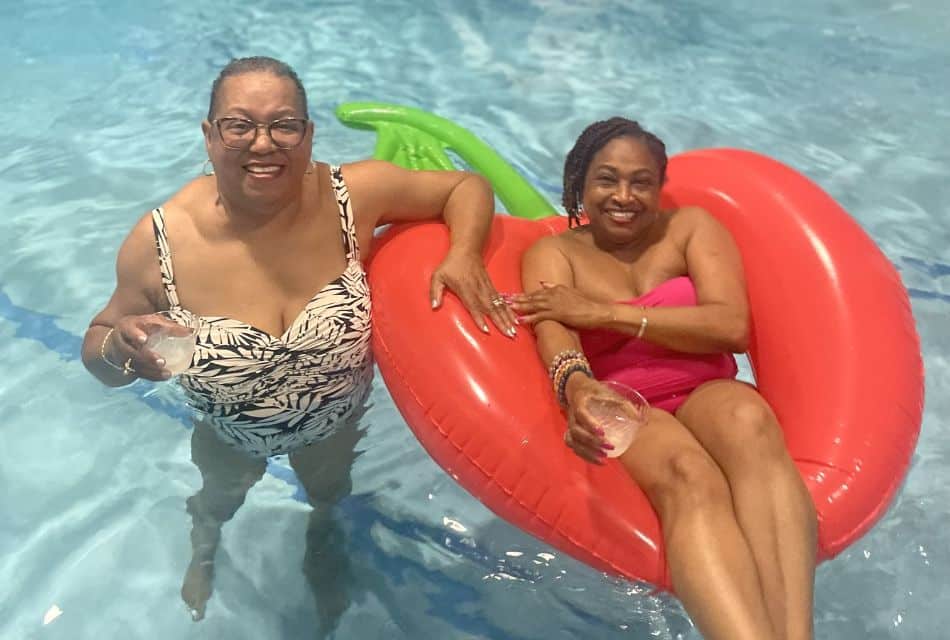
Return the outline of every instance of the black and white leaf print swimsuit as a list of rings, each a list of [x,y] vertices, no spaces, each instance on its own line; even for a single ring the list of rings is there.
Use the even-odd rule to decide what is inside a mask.
[[[279,338],[248,324],[228,317],[202,316],[192,366],[178,379],[196,409],[226,442],[256,456],[283,454],[331,435],[348,418],[362,410],[370,389],[373,372],[371,349],[371,305],[368,283],[362,266],[348,192],[339,167],[333,166],[329,174],[339,209],[347,264],[342,274],[317,292]],[[163,285],[172,314],[192,315],[179,304],[162,207],[152,212]]]

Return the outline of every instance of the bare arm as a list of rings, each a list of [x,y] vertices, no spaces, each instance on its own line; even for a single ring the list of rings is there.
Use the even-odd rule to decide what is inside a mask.
[[[541,282],[573,288],[574,278],[570,263],[558,247],[559,241],[557,237],[546,237],[537,241],[525,253],[522,259],[522,283],[525,293],[542,290]],[[557,354],[567,349],[581,350],[581,345],[577,333],[569,327],[554,318],[539,320],[534,327],[539,353],[547,368]]]
[[[680,213],[691,226],[685,251],[688,273],[697,289],[697,305],[692,307],[664,307],[643,309],[621,304],[610,305],[603,327],[635,335],[641,330],[643,316],[648,320],[642,336],[644,340],[681,352],[700,353],[743,352],[748,348],[749,314],[741,257],[729,231],[703,209],[691,208]]]
[[[494,213],[494,200],[490,186],[484,178],[472,173],[456,171],[410,171],[384,161],[369,160],[347,165],[344,169],[359,224],[373,228],[386,224],[443,218],[450,230],[452,239],[452,250],[466,251],[479,255],[487,239]]]
[[[482,252],[489,235],[494,214],[494,199],[490,184],[478,174],[454,171],[411,171],[383,161],[364,161],[345,167],[359,224],[374,228],[385,224],[443,218],[450,231],[450,250],[433,275],[429,293],[433,308],[439,307],[446,285],[457,294],[482,330],[488,332],[485,316],[490,316],[496,326],[509,336],[514,335],[515,316],[506,307],[491,305],[497,293],[483,266]]]
[[[138,375],[126,375],[115,366],[122,367],[133,352],[140,350],[146,338],[144,330],[134,322],[123,322],[124,318],[148,315],[159,310],[149,294],[160,280],[150,215],[146,215],[135,226],[120,248],[116,264],[117,286],[107,305],[93,318],[85,334],[82,349],[82,360],[87,369],[104,384],[115,387],[125,385],[135,380]],[[147,367],[148,362],[137,363],[143,374],[156,379],[161,379],[161,367],[156,363],[154,372]]]
[[[676,213],[680,217],[676,222],[683,229],[687,270],[696,288],[698,305],[685,307],[657,307],[643,308],[626,304],[614,304],[590,300],[575,288],[563,285],[546,288],[516,299],[515,308],[529,322],[554,319],[576,328],[605,328],[633,335],[639,335],[642,339],[680,352],[701,354],[744,351],[748,346],[749,314],[740,254],[729,232],[708,213],[698,208],[689,208]]]
[[[582,372],[573,372],[568,378],[565,391],[568,407],[568,430],[565,434],[565,443],[584,459],[595,464],[603,464],[603,432],[593,421],[583,408],[587,399],[602,393],[601,384]],[[539,240],[524,254],[522,261],[522,281],[525,292],[539,291],[543,288],[541,283],[573,289],[574,283],[573,272],[569,261],[559,248],[559,238],[547,237]],[[556,355],[566,350],[582,350],[578,335],[574,330],[555,319],[538,321],[534,326],[538,351],[546,367],[550,366]]]

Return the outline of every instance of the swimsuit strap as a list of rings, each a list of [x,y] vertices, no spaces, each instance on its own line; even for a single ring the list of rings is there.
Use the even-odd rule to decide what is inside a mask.
[[[351,210],[349,194],[339,166],[330,166],[331,182],[339,209],[341,222],[341,229],[347,260],[360,260],[360,252],[356,232],[355,221]],[[159,260],[163,288],[172,310],[180,309],[180,304],[175,283],[171,252],[169,246],[166,230],[163,207],[158,207],[152,210],[152,220]]]
[[[349,193],[343,178],[340,166],[330,165],[331,182],[339,209],[343,239],[347,260],[360,260],[360,251],[356,233],[355,220],[351,209]]]
[[[175,284],[171,255],[165,226],[164,213],[162,206],[152,210],[152,220],[159,260],[163,288],[172,310],[180,309],[180,305]]]

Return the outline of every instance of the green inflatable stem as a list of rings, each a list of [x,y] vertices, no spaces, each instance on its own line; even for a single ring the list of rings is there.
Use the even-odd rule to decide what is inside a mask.
[[[353,128],[375,130],[378,136],[373,158],[389,161],[408,169],[419,170],[451,170],[456,168],[444,150],[451,149],[474,170],[489,180],[496,194],[512,216],[530,219],[538,219],[559,213],[548,200],[541,194],[495,151],[466,129],[443,118],[416,108],[373,102],[353,102],[340,105],[336,110],[337,118],[345,125]]]

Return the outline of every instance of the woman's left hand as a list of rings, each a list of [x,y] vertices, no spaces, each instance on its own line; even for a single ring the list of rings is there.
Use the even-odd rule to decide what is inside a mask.
[[[542,282],[542,288],[526,294],[519,294],[512,297],[511,306],[518,315],[520,320],[533,324],[545,320],[553,320],[574,328],[589,329],[603,326],[610,318],[610,305],[592,300],[575,288],[562,285],[555,285]]]
[[[486,270],[480,255],[464,252],[450,251],[433,273],[430,285],[430,297],[433,310],[441,305],[446,287],[456,294],[471,315],[477,326],[487,333],[488,329],[486,317],[490,317],[493,323],[501,332],[510,337],[515,335],[516,316],[496,290]]]

